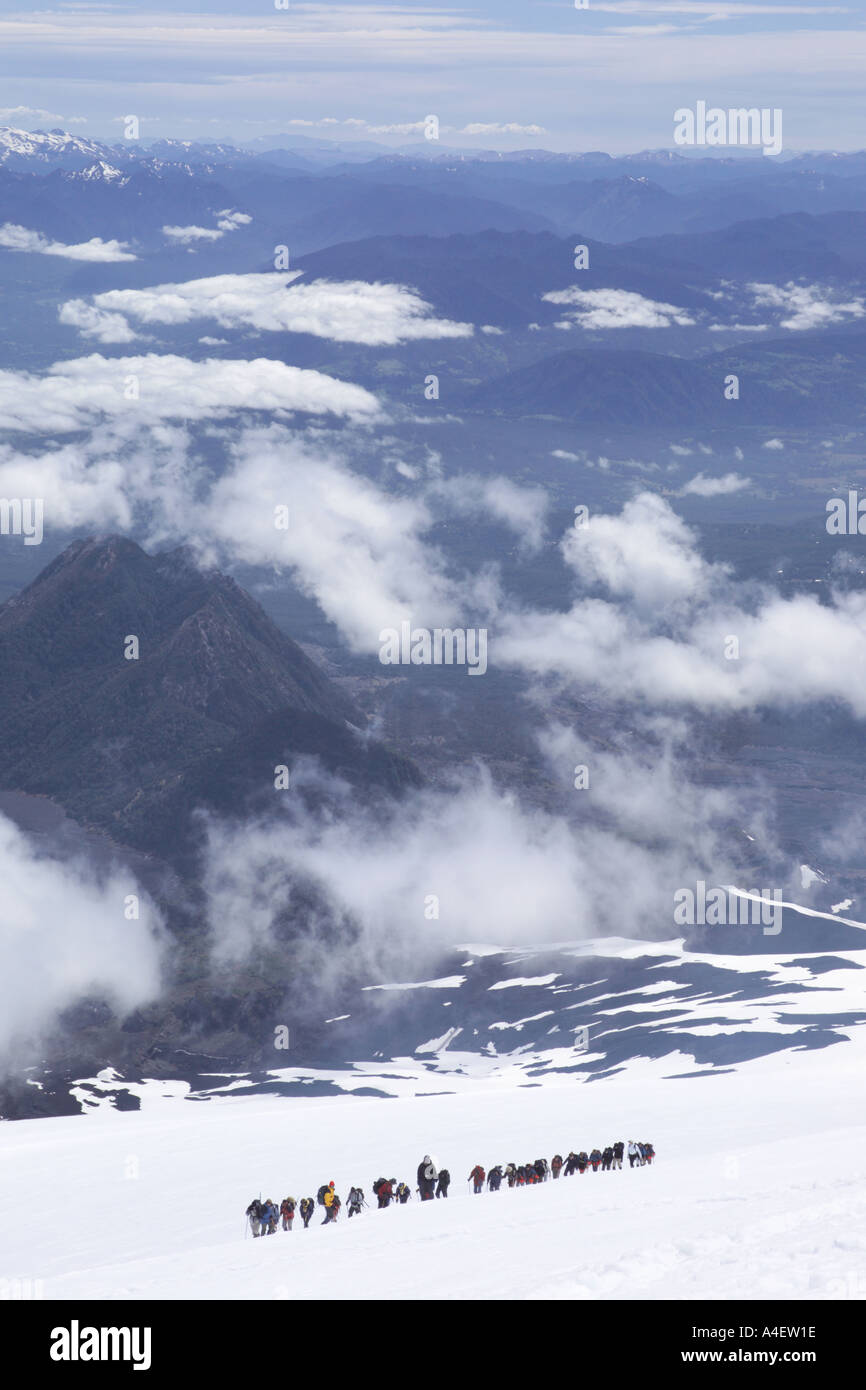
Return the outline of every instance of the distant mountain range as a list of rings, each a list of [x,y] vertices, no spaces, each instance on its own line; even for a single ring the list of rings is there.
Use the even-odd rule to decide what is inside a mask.
[[[862,424],[866,418],[866,334],[824,338],[820,347],[814,341],[778,340],[710,355],[693,360],[649,352],[587,348],[561,352],[467,390],[458,401],[458,407],[508,416],[548,415],[588,425],[666,428],[687,428],[762,425],[768,428],[818,426],[826,422],[828,393],[833,391],[835,424]],[[735,402],[724,397],[724,382],[733,373],[740,381],[740,396]]]
[[[253,216],[279,229],[298,254],[330,244],[383,234],[440,235],[489,229],[549,231],[565,237],[577,234],[612,243],[632,241],[639,237],[718,230],[734,223],[798,213],[866,212],[866,154],[816,154],[780,161],[744,157],[696,159],[665,151],[615,157],[600,153],[571,155],[529,150],[505,155],[446,150],[430,140],[394,153],[371,142],[329,142],[299,135],[256,141],[248,149],[224,142],[122,140],[110,143],[57,130],[31,132],[0,126],[0,169],[36,182],[35,189],[7,183],[2,186],[4,219],[20,223],[36,201],[51,222],[51,206],[92,228],[87,235],[137,236],[143,243],[161,224],[159,181],[170,181],[173,198],[189,205],[174,208],[174,221],[241,201]],[[69,188],[110,186],[116,196],[96,206],[76,205]],[[177,191],[177,178],[196,185],[186,198]],[[61,173],[70,185],[49,177]],[[97,211],[104,225],[93,224]]]

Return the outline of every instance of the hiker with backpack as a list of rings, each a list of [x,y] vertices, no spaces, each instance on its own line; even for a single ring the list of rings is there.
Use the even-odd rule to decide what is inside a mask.
[[[655,1157],[655,1151],[652,1144],[649,1143],[645,1145],[645,1152],[646,1162],[651,1165],[654,1157]]]
[[[332,1180],[329,1184],[320,1186],[317,1195],[317,1204],[322,1206],[325,1210],[325,1220],[320,1224],[325,1224],[330,1220],[335,1184]]]
[[[513,1188],[517,1179],[517,1169],[514,1163],[511,1162],[506,1165],[505,1174],[508,1185],[509,1188]]]
[[[313,1197],[306,1197],[300,1201],[300,1214],[303,1221],[304,1229],[308,1228],[310,1220],[315,1210],[315,1205]]]
[[[553,1179],[556,1180],[560,1177],[560,1172],[563,1166],[563,1160],[561,1155],[556,1154],[551,1161],[551,1171]]]
[[[417,1174],[417,1182],[422,1201],[433,1199],[434,1191],[438,1176],[437,1170],[429,1155],[425,1155],[418,1167]]]
[[[578,1160],[577,1155],[574,1151],[570,1151],[567,1158],[564,1171],[564,1176],[572,1176],[577,1169]]]
[[[396,1188],[396,1195],[397,1199],[401,1205],[405,1205],[407,1201],[411,1199],[411,1192],[409,1186],[402,1180]]]
[[[280,1208],[280,1214],[282,1218],[282,1227],[283,1231],[291,1231],[294,1217],[296,1203],[294,1197],[288,1197],[282,1201]]]
[[[602,1156],[601,1152],[598,1148],[594,1148],[590,1154],[590,1159],[589,1159],[593,1172],[597,1172],[602,1160]]]
[[[373,1191],[378,1200],[378,1209],[384,1209],[389,1206],[393,1193],[393,1185],[389,1179],[379,1178],[373,1185]]]
[[[254,1199],[247,1208],[245,1214],[249,1218],[250,1226],[254,1238],[259,1238],[262,1219],[262,1205],[258,1199]]]
[[[323,1196],[323,1204],[325,1208],[325,1216],[324,1221],[320,1224],[329,1224],[336,1220],[340,1207],[340,1200],[334,1189],[334,1184],[332,1181],[324,1191]]]
[[[638,1146],[635,1142],[630,1140],[628,1143],[628,1155],[630,1168],[634,1168],[635,1162],[640,1158]]]
[[[548,1167],[546,1159],[536,1159],[534,1166],[537,1182],[543,1182],[547,1180],[548,1172]]]
[[[497,1192],[500,1188],[503,1176],[501,1165],[496,1165],[489,1171],[487,1179],[488,1191]]]
[[[606,1146],[602,1154],[602,1171],[609,1171],[611,1167],[613,1159],[613,1150],[611,1146]]]
[[[439,1171],[437,1184],[435,1194],[437,1199],[441,1197],[448,1199],[448,1189],[451,1181],[449,1169],[444,1168]]]
[[[581,1176],[586,1171],[589,1160],[585,1151],[581,1151],[577,1157],[577,1164],[578,1172]]]
[[[272,1199],[267,1199],[262,1205],[262,1220],[261,1235],[276,1233],[279,1216],[278,1210]]]
[[[618,1169],[622,1169],[622,1164],[624,1149],[623,1141],[617,1141],[613,1147],[613,1166]]]
[[[360,1214],[362,1207],[366,1206],[363,1189],[353,1186],[349,1190],[347,1201],[348,1211],[348,1220],[354,1215]]]
[[[485,1179],[485,1171],[480,1164],[476,1164],[469,1174],[467,1181],[472,1181],[474,1185],[474,1194],[478,1195],[482,1193]]]

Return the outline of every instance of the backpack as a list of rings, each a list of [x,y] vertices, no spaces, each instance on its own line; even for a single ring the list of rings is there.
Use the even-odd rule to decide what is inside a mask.
[[[362,1190],[354,1187],[350,1191],[348,1201],[350,1206],[360,1206],[364,1199],[364,1195]]]
[[[317,1196],[317,1203],[320,1205],[325,1205],[325,1200],[324,1202],[325,1195],[330,1189],[328,1185],[322,1185],[318,1191]]]

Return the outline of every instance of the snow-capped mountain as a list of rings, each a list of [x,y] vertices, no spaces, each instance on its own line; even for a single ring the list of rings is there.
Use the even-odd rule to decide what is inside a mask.
[[[0,165],[13,169],[26,170],[53,168],[81,168],[116,156],[116,151],[102,142],[74,135],[59,129],[31,132],[12,127],[0,126]]]

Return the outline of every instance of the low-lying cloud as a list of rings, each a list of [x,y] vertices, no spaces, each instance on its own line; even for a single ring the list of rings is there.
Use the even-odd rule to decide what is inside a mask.
[[[212,320],[225,329],[308,334],[338,342],[353,342],[371,346],[395,345],[407,341],[469,337],[474,326],[434,317],[431,306],[414,290],[397,284],[318,280],[298,283],[301,271],[220,275],[144,289],[117,289],[94,295],[87,306],[150,326],[180,326],[202,319]]]
[[[769,706],[791,708],[823,700],[842,702],[856,717],[866,717],[866,592],[830,590],[828,603],[809,593],[783,597],[769,585],[739,581],[722,565],[708,563],[701,556],[696,535],[655,494],[643,493],[628,503],[619,516],[591,517],[585,527],[571,530],[562,543],[563,556],[574,572],[580,594],[566,611],[526,611],[501,614],[490,643],[491,663],[515,666],[529,674],[595,689],[620,702],[650,702],[654,707],[724,711]]]
[[[0,873],[5,891],[0,923],[0,1063],[15,1045],[31,1044],[47,1034],[61,1010],[90,995],[106,997],[121,1014],[159,995],[164,937],[160,917],[131,875],[118,868],[100,878],[88,864],[51,858],[41,851],[5,816],[0,816]],[[137,909],[132,908],[130,898],[137,898]]]
[[[118,417],[146,422],[177,418],[194,420],[221,419],[242,410],[331,413],[361,420],[373,419],[380,414],[377,399],[365,389],[312,370],[302,369],[269,359],[193,361],[180,356],[151,354],[135,357],[110,358],[95,354],[56,363],[42,374],[5,370],[0,372],[0,409],[5,429],[37,433],[73,431],[91,427],[106,418]]]
[[[98,237],[94,237],[84,243],[68,244],[48,239],[40,233],[17,224],[7,222],[0,226],[0,247],[12,251],[51,256],[80,261],[113,263],[134,261],[138,258],[128,250],[128,243],[115,240],[105,241]]]
[[[852,318],[859,318],[866,314],[866,306],[860,296],[844,301],[834,292],[819,284],[801,285],[789,280],[783,287],[765,283],[752,283],[748,287],[754,297],[754,303],[757,308],[775,308],[784,311],[779,320],[779,326],[792,331],[802,331],[825,326]]]
[[[665,328],[674,324],[682,326],[694,325],[695,321],[685,310],[664,302],[655,301],[635,292],[618,289],[581,290],[575,286],[565,290],[546,293],[542,299],[556,305],[569,306],[574,311],[563,321],[567,327],[572,323],[590,329],[643,328]]]

